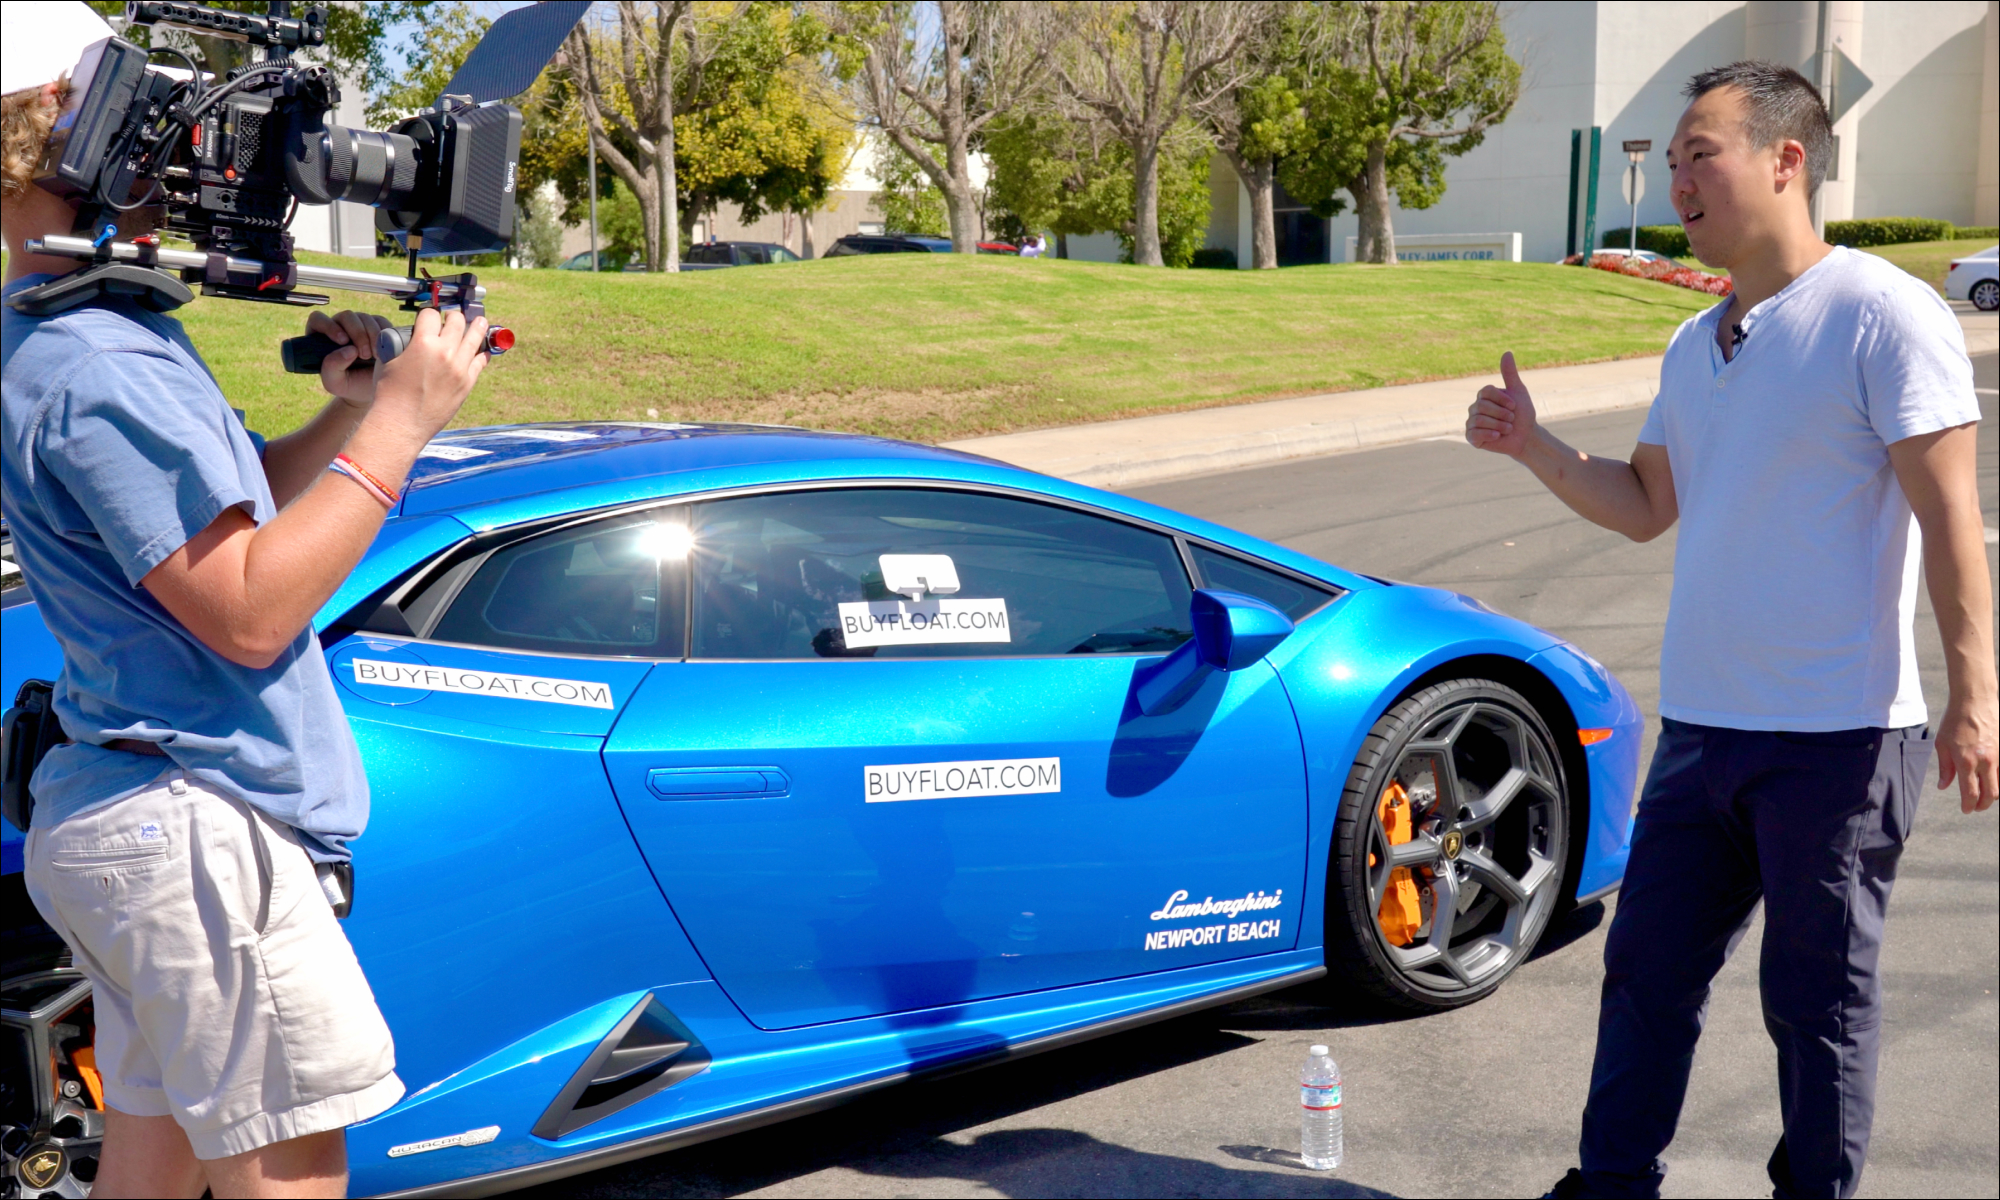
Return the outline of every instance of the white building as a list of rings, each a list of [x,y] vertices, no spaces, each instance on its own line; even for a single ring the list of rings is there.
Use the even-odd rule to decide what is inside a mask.
[[[1394,212],[1397,235],[1519,232],[1527,260],[1554,261],[1567,251],[1572,130],[1601,128],[1596,232],[1626,226],[1631,214],[1619,191],[1626,139],[1651,139],[1640,224],[1673,224],[1663,151],[1682,107],[1681,86],[1701,69],[1749,57],[1785,62],[1812,76],[1822,10],[1829,16],[1828,39],[1871,83],[1837,123],[1838,168],[1823,188],[1825,218],[1896,216],[1940,218],[1962,225],[2000,225],[2000,65],[2000,0],[1675,0],[1532,0],[1503,8],[1509,50],[1524,66],[1523,94],[1513,112],[1477,149],[1449,163],[1447,194],[1431,210]],[[1358,221],[1351,211],[1323,222],[1280,195],[1279,234],[1281,262],[1343,261]],[[1219,156],[1210,177],[1213,199],[1208,245],[1234,250],[1240,266],[1250,266],[1249,197]],[[1071,239],[1072,257],[1116,258],[1113,238]]]

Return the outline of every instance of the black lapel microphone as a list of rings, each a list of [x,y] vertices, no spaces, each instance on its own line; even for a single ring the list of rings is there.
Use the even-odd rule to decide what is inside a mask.
[[[1747,339],[1746,331],[1740,323],[1732,323],[1732,330],[1731,351],[1732,355],[1741,348]]]

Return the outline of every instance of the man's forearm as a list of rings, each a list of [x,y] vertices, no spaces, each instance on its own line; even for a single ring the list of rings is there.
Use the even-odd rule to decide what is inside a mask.
[[[1649,541],[1670,527],[1676,514],[1670,503],[1664,505],[1652,494],[1632,462],[1592,456],[1569,446],[1537,424],[1518,459],[1554,494],[1583,518],[1640,542]]]
[[[308,422],[292,432],[266,443],[263,459],[265,474],[276,504],[282,509],[306,491],[347,443],[368,413],[367,407],[338,398],[330,398],[326,405]]]
[[[1953,505],[1943,516],[1940,529],[1925,529],[1924,562],[1926,581],[1944,649],[1950,701],[1990,709],[2000,702],[2000,680],[1996,680],[1992,587],[1984,542],[1984,522],[1974,504]]]

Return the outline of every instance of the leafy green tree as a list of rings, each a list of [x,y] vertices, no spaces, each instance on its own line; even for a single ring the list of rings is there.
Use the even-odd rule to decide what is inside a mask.
[[[718,32],[716,48],[701,77],[702,86],[680,102],[677,120],[678,169],[690,202],[683,227],[690,227],[695,212],[713,212],[721,201],[737,204],[745,221],[754,221],[770,211],[809,214],[821,208],[843,173],[856,136],[853,113],[818,67],[828,30],[811,12],[795,12],[780,5],[762,4],[742,10],[731,25]]]
[[[1071,122],[1052,112],[1027,112],[1013,114],[990,125],[982,144],[989,163],[989,205],[1013,216],[1025,230],[1055,234],[1060,249],[1067,237],[1123,230],[1130,219],[1129,161],[1122,155],[1122,144],[1109,137],[1096,124]]]
[[[463,62],[491,26],[491,21],[474,10],[470,4],[452,0],[408,6],[402,18],[414,27],[403,35],[405,67],[375,90],[367,111],[370,125],[376,129],[433,105]]]
[[[600,252],[606,261],[621,265],[633,261],[644,261],[643,256],[648,247],[648,223],[644,209],[628,189],[614,179],[599,194],[599,218]]]
[[[725,200],[739,204],[752,221],[767,211],[811,211],[821,205],[838,176],[852,138],[852,123],[824,98],[825,88],[812,68],[825,48],[828,31],[813,13],[791,5],[746,2],[654,3],[648,13],[631,0],[620,0],[615,32],[578,26],[559,57],[557,67],[578,100],[602,169],[620,180],[642,208],[647,230],[646,259],[651,269],[678,270],[679,244],[696,216]],[[583,171],[564,164],[556,178],[574,210],[576,196],[567,180],[583,181]],[[552,134],[548,148],[559,149],[565,135]]]
[[[561,246],[563,227],[559,217],[559,205],[546,198],[536,196],[531,199],[524,199],[517,220],[514,247],[520,266],[539,268],[554,268],[562,261]]]
[[[945,196],[917,166],[911,159],[883,144],[878,149],[873,170],[880,187],[876,202],[883,215],[886,231],[918,234],[939,234],[951,227]]]
[[[356,84],[371,94],[385,85],[391,74],[382,52],[389,6],[380,4],[329,5],[326,45],[316,54],[345,81]],[[143,47],[158,44],[196,52],[207,70],[219,76],[247,60],[248,43],[198,34],[180,28],[136,26],[125,29],[121,36]],[[216,8],[262,15],[268,12],[269,4],[260,0],[208,0]],[[106,18],[122,23],[126,8],[125,0],[89,0],[89,6]],[[400,7],[421,18],[421,10],[433,7],[432,0],[418,0]]]
[[[1349,6],[1336,59],[1306,91],[1307,147],[1279,168],[1284,187],[1324,216],[1340,210],[1336,189],[1351,194],[1360,217],[1356,257],[1365,262],[1395,264],[1391,193],[1401,207],[1423,210],[1444,194],[1446,159],[1478,147],[1488,129],[1506,118],[1520,94],[1520,65],[1507,53],[1496,4],[1483,0],[1362,0]]]
[[[1261,270],[1277,267],[1274,196],[1278,162],[1308,147],[1310,132],[1303,99],[1307,79],[1328,48],[1329,14],[1338,10],[1329,5],[1287,5],[1264,8],[1237,52],[1243,81],[1234,88],[1212,94],[1199,112],[1218,150],[1228,160],[1249,196],[1251,217],[1251,265]]]
[[[989,192],[993,204],[1019,221],[1024,230],[1047,231],[1061,239],[1104,231],[1118,235],[1127,262],[1136,261],[1138,237],[1134,191],[1136,176],[1129,147],[1093,123],[1072,122],[1047,113],[1015,116],[994,124],[983,145],[990,163]],[[1209,144],[1188,121],[1166,137],[1157,168],[1156,232],[1163,266],[1187,267],[1205,239],[1211,203],[1208,181]]]

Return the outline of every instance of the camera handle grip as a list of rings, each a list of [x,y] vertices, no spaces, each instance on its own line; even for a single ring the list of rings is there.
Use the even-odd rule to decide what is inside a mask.
[[[319,332],[280,341],[280,354],[284,371],[296,374],[318,374],[326,357],[342,347],[329,337]],[[376,348],[377,358],[383,362],[391,361],[407,346],[412,326],[384,328],[378,335]],[[492,327],[486,333],[484,351],[490,355],[499,355],[514,347],[515,339],[514,331],[505,327]]]

